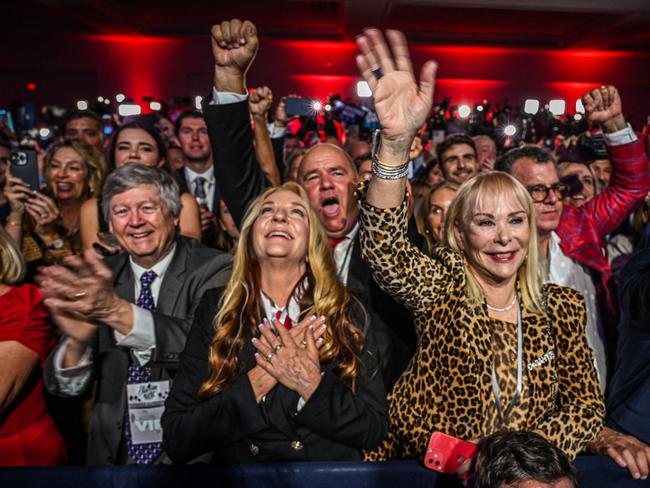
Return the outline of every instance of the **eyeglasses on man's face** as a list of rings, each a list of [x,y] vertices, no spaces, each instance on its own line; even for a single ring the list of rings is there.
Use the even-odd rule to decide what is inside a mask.
[[[553,191],[557,198],[560,199],[564,198],[568,192],[568,185],[559,182],[552,185],[544,185],[540,184],[527,187],[527,189],[532,198],[533,202],[538,203],[544,202],[548,197],[550,192]]]

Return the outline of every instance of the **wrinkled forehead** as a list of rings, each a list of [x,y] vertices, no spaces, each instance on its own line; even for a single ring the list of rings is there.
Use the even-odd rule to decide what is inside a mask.
[[[320,169],[325,170],[330,170],[336,168],[342,168],[352,174],[356,174],[356,169],[350,158],[346,156],[342,148],[329,144],[320,144],[308,150],[305,154],[301,162],[299,169],[299,177],[311,172],[316,171]]]

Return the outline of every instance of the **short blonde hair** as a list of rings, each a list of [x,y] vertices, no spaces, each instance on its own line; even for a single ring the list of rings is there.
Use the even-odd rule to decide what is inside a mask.
[[[527,216],[530,234],[527,257],[518,271],[518,284],[524,307],[531,312],[544,313],[542,304],[541,279],[538,271],[539,251],[533,202],[527,190],[522,184],[509,174],[499,171],[477,175],[461,185],[450,206],[445,225],[444,244],[459,253],[464,254],[454,229],[464,230],[473,217],[474,210],[481,207],[486,198],[494,196],[501,196],[511,193],[522,206]],[[466,295],[470,302],[477,305],[484,301],[484,295],[470,267],[466,265]]]
[[[15,242],[0,224],[0,282],[7,285],[15,284],[19,282],[24,278],[25,272],[25,262],[21,252]]]

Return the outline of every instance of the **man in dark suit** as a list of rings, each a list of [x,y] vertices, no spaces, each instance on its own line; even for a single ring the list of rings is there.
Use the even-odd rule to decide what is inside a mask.
[[[218,207],[220,198],[218,182],[214,172],[213,159],[205,121],[201,112],[194,110],[189,110],[182,113],[175,122],[176,135],[180,143],[182,151],[186,157],[186,164],[176,174],[181,190],[190,193],[195,196],[199,205],[202,232],[205,236],[204,243],[210,243],[211,235],[216,232]]]
[[[46,388],[54,395],[77,396],[98,381],[91,421],[87,457],[88,464],[145,464],[165,462],[160,443],[162,436],[159,423],[163,402],[175,373],[198,303],[207,289],[225,285],[230,272],[231,256],[203,247],[198,241],[178,236],[178,223],[181,205],[177,183],[165,172],[139,165],[128,165],[112,172],[104,186],[102,204],[113,233],[126,253],[108,258],[103,263],[93,251],[87,251],[83,260],[79,257],[68,258],[63,264],[44,269],[39,277],[47,305],[64,335],[59,345],[48,358],[45,369]]]
[[[416,346],[415,331],[412,318],[406,310],[376,285],[366,264],[362,261],[360,252],[358,214],[354,193],[358,180],[356,168],[350,156],[339,146],[325,143],[314,146],[305,154],[298,173],[298,183],[305,188],[311,202],[327,232],[339,275],[343,282],[360,291],[364,296],[362,301],[369,304],[370,311],[389,326],[385,331],[388,342],[379,346],[385,353],[390,350],[390,357],[383,360],[388,388],[405,367]],[[238,228],[249,204],[268,184],[256,160],[247,102],[246,73],[257,51],[257,32],[252,22],[228,21],[230,30],[238,29],[246,40],[244,44],[222,46],[213,35],[212,48],[215,61],[214,89],[212,99],[204,104],[204,114],[212,147],[215,173],[220,183],[221,194]]]

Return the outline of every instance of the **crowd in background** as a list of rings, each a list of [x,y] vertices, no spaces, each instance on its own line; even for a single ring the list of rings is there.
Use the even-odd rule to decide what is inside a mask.
[[[234,20],[213,26],[214,86],[199,110],[180,99],[149,115],[120,117],[104,102],[64,112],[45,107],[32,128],[19,118],[0,127],[0,320],[0,465],[114,464],[213,461],[230,462],[422,458],[434,429],[482,445],[476,475],[490,480],[488,459],[511,456],[506,448],[538,450],[528,466],[558,467],[542,481],[576,477],[566,460],[584,451],[609,456],[638,479],[648,477],[650,462],[650,323],[647,312],[650,301],[650,182],[647,134],[637,134],[624,118],[624,98],[611,86],[598,87],[583,96],[585,111],[579,116],[554,116],[547,108],[529,115],[520,108],[479,103],[466,113],[447,100],[433,106],[433,82],[414,79],[405,43],[393,30],[384,38],[373,29],[360,36],[357,62],[374,95],[363,108],[336,94],[314,115],[293,114],[289,95],[279,98],[266,86],[247,91],[246,73],[259,47],[254,25]],[[21,159],[39,169],[35,182],[19,176]],[[494,432],[536,431],[525,439],[490,437]],[[418,103],[399,111],[412,93]]]

